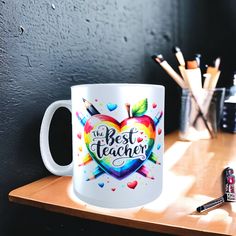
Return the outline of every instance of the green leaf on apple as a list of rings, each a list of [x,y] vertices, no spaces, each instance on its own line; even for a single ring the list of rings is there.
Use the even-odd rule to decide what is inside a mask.
[[[139,117],[144,115],[147,110],[148,104],[147,98],[144,99],[140,101],[135,104],[134,105],[132,108],[132,116],[137,116]]]

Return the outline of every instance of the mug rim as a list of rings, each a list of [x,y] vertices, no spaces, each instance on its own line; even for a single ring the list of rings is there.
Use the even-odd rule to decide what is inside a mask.
[[[156,88],[160,88],[164,89],[165,87],[163,85],[153,84],[149,84],[133,83],[93,83],[89,84],[80,84],[71,86],[71,89],[74,89],[78,87],[97,87],[101,86],[106,87],[113,87],[117,86],[118,87],[136,87],[134,86],[141,87],[147,87],[151,88],[155,87]]]

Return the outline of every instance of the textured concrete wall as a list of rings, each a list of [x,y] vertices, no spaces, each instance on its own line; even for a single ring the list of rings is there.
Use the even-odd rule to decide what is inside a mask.
[[[1,175],[0,182],[1,189],[0,194],[1,199],[0,210],[1,222],[8,235],[11,232],[31,233],[38,223],[41,229],[40,234],[61,231],[68,229],[70,223],[65,223],[63,217],[56,223],[55,216],[32,209],[17,206],[8,203],[7,194],[11,189],[44,176],[48,174],[41,160],[38,144],[38,137],[41,120],[46,107],[55,100],[70,98],[70,86],[74,84],[108,82],[125,82],[166,84],[176,90],[175,84],[170,82],[167,77],[165,82],[163,76],[159,76],[160,68],[154,64],[150,57],[156,51],[164,52],[169,50],[178,37],[177,28],[178,21],[175,9],[178,2],[166,1],[142,1],[98,0],[94,1],[72,0],[63,1],[57,0],[24,0],[18,1],[6,0],[0,2],[0,120],[0,146],[0,171]],[[70,132],[65,129],[70,129],[70,116],[65,110],[57,113],[53,123],[52,136],[56,137],[51,140],[53,152],[61,161],[66,158],[71,159]],[[79,224],[76,230],[92,230],[86,222],[74,220]],[[23,214],[26,220],[33,227],[28,227],[22,219]],[[176,126],[175,122],[171,122],[169,130]],[[173,100],[176,92],[167,99]],[[163,10],[166,14],[162,15]]]
[[[87,235],[92,232],[103,232],[104,228],[114,236],[116,232],[142,234],[142,231],[129,230],[119,227],[105,225],[79,219],[63,216],[9,203],[7,197],[8,192],[14,188],[42,177],[48,174],[41,160],[38,144],[38,137],[41,120],[46,107],[52,102],[59,99],[69,99],[71,85],[86,83],[113,82],[126,82],[163,84],[166,88],[166,112],[165,125],[166,133],[178,128],[179,100],[180,91],[172,80],[149,57],[156,52],[164,54],[170,63],[176,66],[176,61],[171,52],[172,45],[179,45],[189,56],[193,49],[205,53],[207,60],[214,59],[211,55],[216,49],[224,55],[227,79],[232,71],[235,64],[231,59],[235,56],[235,10],[233,0],[225,5],[219,1],[214,1],[214,6],[207,1],[167,0],[137,0],[133,1],[121,0],[68,0],[64,1],[58,0],[0,0],[0,7],[0,171],[1,175],[0,180],[0,235],[22,234],[27,235],[45,235],[64,234],[69,230],[75,234],[83,233]],[[62,110],[55,115],[52,127],[52,152],[58,156],[60,163],[66,158],[65,162],[69,162],[71,154],[70,135],[70,116],[67,111]],[[220,27],[224,34],[218,34],[216,25]],[[228,46],[225,52],[223,43]],[[228,14],[222,13],[224,7]]]

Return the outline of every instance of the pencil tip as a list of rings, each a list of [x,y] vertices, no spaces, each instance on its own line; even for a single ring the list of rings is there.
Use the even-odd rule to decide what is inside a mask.
[[[179,47],[178,46],[174,46],[172,49],[173,53],[176,53],[181,51]]]
[[[84,98],[82,98],[83,102],[85,102],[87,100]]]

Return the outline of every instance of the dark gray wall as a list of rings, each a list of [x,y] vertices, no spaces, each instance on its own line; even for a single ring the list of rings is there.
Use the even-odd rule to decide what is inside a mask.
[[[98,234],[105,233],[115,235],[123,234],[152,235],[152,233],[108,225],[48,212],[41,210],[9,203],[7,196],[10,190],[45,176],[49,174],[42,163],[39,151],[38,143],[39,130],[42,117],[47,105],[56,100],[70,98],[70,86],[85,83],[112,82],[152,83],[165,85],[166,91],[165,132],[170,132],[178,127],[179,103],[180,90],[172,80],[149,58],[154,52],[162,53],[176,69],[177,63],[171,51],[172,45],[179,45],[188,57],[197,52],[202,53],[205,63],[209,63],[217,56],[222,56],[222,77],[219,86],[230,85],[233,70],[236,69],[234,57],[236,53],[235,5],[233,0],[229,1],[181,0],[138,0],[134,1],[122,0],[69,0],[65,1],[55,0],[51,1],[47,0],[0,0],[0,7],[0,161],[0,235],[63,235],[69,231],[69,235],[76,235],[80,234],[89,235],[94,232]],[[56,113],[52,126],[51,137],[52,151],[58,158],[58,162],[69,162],[71,158],[70,115],[64,109]]]

